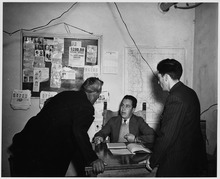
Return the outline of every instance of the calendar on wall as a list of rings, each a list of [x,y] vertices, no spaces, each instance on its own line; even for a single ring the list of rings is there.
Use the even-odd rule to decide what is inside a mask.
[[[100,77],[100,46],[101,36],[71,35],[68,34],[64,35],[47,34],[27,33],[22,33],[22,45],[21,43],[22,50],[22,90],[31,90],[31,97],[39,97],[41,91],[49,91],[60,92],[66,90],[78,90],[85,79],[92,76],[96,77]]]

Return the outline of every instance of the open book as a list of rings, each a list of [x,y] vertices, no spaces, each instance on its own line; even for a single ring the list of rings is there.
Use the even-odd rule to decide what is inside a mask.
[[[129,154],[144,153],[151,153],[151,150],[150,150],[142,145],[143,144],[135,143],[130,143],[126,145],[126,143],[107,143],[107,146],[109,150],[110,150],[113,155],[125,155]]]

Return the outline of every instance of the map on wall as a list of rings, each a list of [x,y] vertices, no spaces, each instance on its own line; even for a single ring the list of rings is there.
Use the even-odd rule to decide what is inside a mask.
[[[152,49],[144,47],[138,47],[141,52],[142,56],[140,54],[137,49],[138,48],[132,47],[126,47],[125,50],[125,94],[129,94],[135,96],[138,101],[136,111],[142,110],[142,105],[145,101],[146,105],[146,122],[151,123],[157,123],[160,117],[161,113],[163,109],[163,105],[167,96],[168,92],[163,92],[160,86],[156,77],[156,67],[158,62],[166,58],[173,58],[179,61],[182,65],[184,70],[185,48],[156,48]],[[184,81],[184,72],[181,78],[181,81]]]

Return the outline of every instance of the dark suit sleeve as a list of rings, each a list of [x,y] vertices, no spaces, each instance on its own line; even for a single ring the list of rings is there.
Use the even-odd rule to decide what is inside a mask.
[[[93,115],[95,110],[88,107],[81,107],[77,115],[73,121],[73,134],[76,141],[76,147],[79,147],[79,149],[81,152],[81,156],[84,161],[85,161],[85,165],[88,165],[95,160],[98,159],[98,158],[95,152],[93,151],[88,134],[88,130],[94,119]]]
[[[162,118],[160,132],[155,142],[155,147],[154,145],[153,153],[150,159],[150,164],[151,168],[153,168],[160,163],[160,162],[166,154],[166,153],[171,146],[172,148],[173,143],[177,140],[178,134],[182,125],[185,112],[183,103],[173,96],[169,96],[165,105],[164,111],[162,115]]]
[[[143,118],[142,117],[139,121],[138,125],[139,129],[140,136],[139,134],[138,139],[139,140],[145,143],[153,143],[154,141],[155,135],[155,131],[145,122]]]
[[[102,126],[104,127],[94,135],[94,137],[99,136],[103,138],[105,140],[107,136],[110,136],[111,131],[112,119],[114,118],[110,118],[109,121],[104,125],[106,126]]]

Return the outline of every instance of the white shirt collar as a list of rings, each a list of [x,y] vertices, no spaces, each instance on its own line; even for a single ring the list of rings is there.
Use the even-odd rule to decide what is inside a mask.
[[[128,124],[130,120],[130,118],[126,119],[126,124]],[[122,122],[123,124],[125,119],[123,118],[122,118]]]

